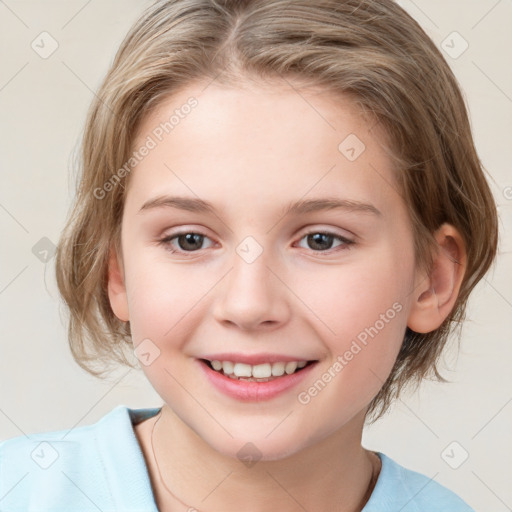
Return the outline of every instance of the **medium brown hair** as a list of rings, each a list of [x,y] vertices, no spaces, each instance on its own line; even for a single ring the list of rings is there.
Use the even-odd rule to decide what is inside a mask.
[[[497,253],[498,225],[496,205],[474,146],[465,103],[454,74],[436,46],[413,18],[391,0],[162,0],[150,6],[127,34],[90,108],[82,142],[80,177],[74,204],[59,243],[56,260],[57,284],[70,313],[68,333],[71,352],[79,365],[94,376],[103,376],[112,362],[135,367],[129,322],[121,322],[112,312],[107,291],[107,272],[110,249],[120,250],[120,229],[129,173],[112,186],[112,178],[125,175],[119,171],[130,158],[140,121],[165,99],[198,79],[236,85],[251,77],[262,80],[285,79],[304,86],[319,86],[330,92],[352,98],[362,111],[377,120],[389,139],[401,196],[408,206],[414,230],[416,264],[430,270],[436,243],[432,233],[446,221],[456,227],[463,237],[467,253],[467,267],[455,306],[440,328],[428,333],[416,333],[406,327],[403,343],[391,373],[366,412],[374,420],[381,417],[406,384],[417,383],[432,375],[438,380],[446,382],[437,369],[438,360],[450,334],[462,325],[469,293],[489,269]]]

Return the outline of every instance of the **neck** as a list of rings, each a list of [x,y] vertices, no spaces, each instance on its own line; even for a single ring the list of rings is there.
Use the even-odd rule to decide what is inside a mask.
[[[312,512],[330,510],[341,512],[360,512],[370,497],[380,469],[378,457],[360,446],[364,415],[356,416],[340,430],[316,443],[287,457],[276,460],[260,460],[252,465],[219,453],[210,446],[176,416],[165,404],[160,414],[137,426],[136,430],[145,455],[157,505],[161,512],[195,509],[199,512],[222,512],[240,510],[251,512],[260,512],[275,509],[285,512],[303,509]],[[151,449],[151,433],[153,442]]]

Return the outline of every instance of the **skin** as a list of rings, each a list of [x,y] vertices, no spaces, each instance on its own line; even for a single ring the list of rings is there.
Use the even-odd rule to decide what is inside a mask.
[[[377,457],[361,446],[365,411],[392,369],[407,326],[418,332],[428,332],[438,327],[453,308],[465,269],[465,248],[457,229],[445,223],[435,234],[440,247],[431,276],[415,266],[412,226],[404,203],[397,191],[390,159],[382,146],[383,136],[377,125],[370,126],[348,98],[335,97],[323,91],[303,90],[299,93],[286,84],[227,87],[196,82],[165,100],[140,126],[135,147],[140,147],[155,128],[193,95],[199,104],[132,170],[122,220],[122,255],[110,254],[108,293],[115,316],[130,323],[135,347],[148,338],[161,352],[149,366],[141,365],[146,377],[165,402],[152,439],[163,479],[181,502],[202,511],[311,511],[359,511],[364,505],[372,471],[379,469]],[[249,353],[269,352],[297,356],[297,360],[320,360],[315,370],[296,388],[270,400],[245,404],[216,391],[198,370],[195,358],[222,351]],[[327,372],[363,330],[374,324],[396,302],[402,307],[352,360],[305,406],[296,397]],[[282,217],[281,210],[287,202],[329,196],[357,200],[374,205],[382,215],[343,210],[332,210]],[[149,440],[156,417],[134,426],[145,457],[159,510],[187,510],[161,486]],[[139,211],[148,199],[167,194],[210,200],[217,208],[216,215],[163,208]],[[337,148],[349,134],[356,134],[367,148],[355,161],[349,161]],[[263,253],[249,265],[235,250],[246,236],[252,236],[262,246]],[[236,453],[249,441],[261,452],[261,459],[251,468],[241,463]],[[182,229],[206,235],[194,245],[178,237],[164,245],[158,241]],[[315,244],[304,235],[311,229],[344,237],[355,243],[347,245],[335,238]]]

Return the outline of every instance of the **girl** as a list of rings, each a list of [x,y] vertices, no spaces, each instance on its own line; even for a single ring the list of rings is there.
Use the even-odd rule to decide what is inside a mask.
[[[83,141],[82,174],[76,201],[59,244],[56,263],[59,289],[70,310],[69,335],[74,357],[83,368],[100,377],[109,361],[133,366],[132,352],[164,404],[158,409],[116,408],[94,425],[5,441],[0,446],[0,505],[4,510],[261,511],[468,511],[473,510],[446,487],[361,445],[363,426],[380,418],[406,386],[438,373],[436,364],[450,333],[462,322],[469,293],[492,265],[497,249],[497,210],[476,152],[463,99],[450,67],[418,24],[391,0],[161,0],[150,6],[128,34],[90,110]]]

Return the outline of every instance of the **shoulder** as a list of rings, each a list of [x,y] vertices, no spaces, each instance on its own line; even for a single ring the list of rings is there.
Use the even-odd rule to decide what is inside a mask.
[[[362,512],[394,512],[399,509],[403,512],[444,512],[448,510],[452,512],[476,512],[452,491],[427,476],[407,468],[399,464],[391,458],[381,452],[377,452],[382,462],[382,469],[373,492]]]
[[[143,472],[144,467],[132,427],[132,421],[154,409],[133,410],[119,405],[94,424],[65,430],[39,433],[17,437],[0,442],[0,505],[2,510],[21,511],[51,510],[57,512],[73,509],[86,512],[100,509],[104,512],[118,510],[119,502],[116,496],[123,493],[123,484],[128,485],[135,471]],[[119,465],[127,464],[126,474],[119,470]]]

